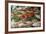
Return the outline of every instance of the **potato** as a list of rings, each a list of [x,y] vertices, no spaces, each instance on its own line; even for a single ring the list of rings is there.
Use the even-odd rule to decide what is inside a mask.
[[[32,22],[30,21],[28,21],[26,22],[28,26],[32,26]]]

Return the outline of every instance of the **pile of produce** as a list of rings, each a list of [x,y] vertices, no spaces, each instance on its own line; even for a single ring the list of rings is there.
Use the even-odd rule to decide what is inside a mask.
[[[41,26],[40,19],[41,19],[40,16],[40,7],[36,7],[24,6],[11,6],[11,26],[14,28],[20,28],[24,27],[22,28],[29,27],[40,27]]]

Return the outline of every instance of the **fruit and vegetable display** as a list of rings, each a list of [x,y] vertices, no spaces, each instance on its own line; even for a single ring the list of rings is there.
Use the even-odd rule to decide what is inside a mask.
[[[40,7],[36,7],[28,6],[16,6],[12,5],[11,8],[11,27],[14,28],[23,28],[36,27],[40,27],[41,25],[41,20],[40,22],[41,19],[40,10],[41,12]]]

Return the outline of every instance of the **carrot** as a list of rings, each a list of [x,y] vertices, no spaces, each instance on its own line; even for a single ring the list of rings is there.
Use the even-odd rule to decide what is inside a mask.
[[[21,16],[19,17],[22,18],[26,18],[34,16],[34,14],[32,13],[30,14],[24,14]]]

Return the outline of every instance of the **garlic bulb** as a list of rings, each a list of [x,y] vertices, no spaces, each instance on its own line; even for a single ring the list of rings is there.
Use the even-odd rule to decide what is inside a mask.
[[[36,22],[32,24],[32,26],[39,27],[41,26],[41,23],[40,22]]]
[[[12,18],[11,27],[15,27],[15,22]]]

